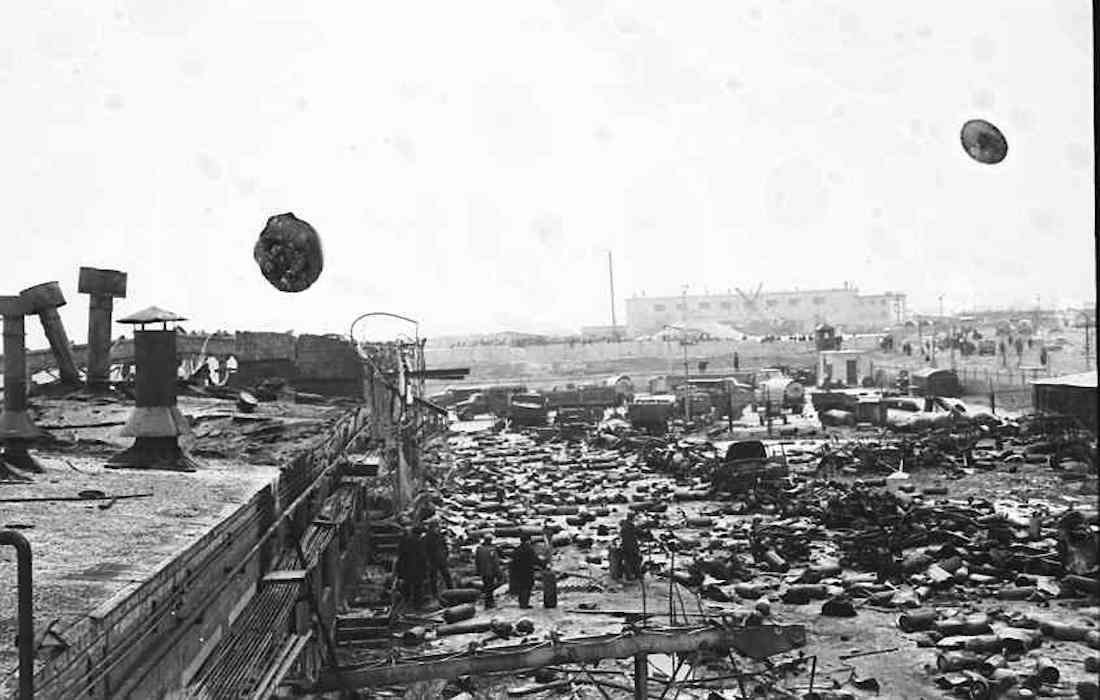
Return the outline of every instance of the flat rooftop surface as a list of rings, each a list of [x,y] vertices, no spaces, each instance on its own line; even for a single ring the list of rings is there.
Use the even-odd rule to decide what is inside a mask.
[[[34,422],[56,438],[53,443],[31,451],[46,470],[25,484],[0,483],[0,528],[18,528],[31,544],[33,560],[35,628],[36,636],[50,624],[60,634],[127,586],[143,581],[276,479],[283,456],[311,442],[340,411],[330,405],[262,403],[253,414],[236,414],[235,402],[210,398],[180,397],[179,409],[192,420],[194,435],[180,440],[200,466],[191,473],[105,468],[106,460],[133,441],[118,434],[134,404],[122,398],[31,399]],[[18,656],[15,642],[17,598],[15,550],[0,547],[0,673],[0,691],[13,679]],[[147,497],[110,501],[3,502],[7,499],[30,497],[73,497],[83,490],[98,490],[108,495],[153,494]]]

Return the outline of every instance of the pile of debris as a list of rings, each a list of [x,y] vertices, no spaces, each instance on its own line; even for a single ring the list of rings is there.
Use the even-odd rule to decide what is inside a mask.
[[[620,426],[617,431],[596,431],[583,441],[539,434],[487,431],[451,438],[452,466],[428,500],[453,545],[451,566],[461,593],[442,595],[439,610],[407,619],[399,634],[405,642],[432,648],[455,633],[457,644],[522,635],[500,612],[482,613],[476,603],[480,581],[473,574],[473,546],[488,533],[506,561],[523,534],[553,550],[556,593],[570,603],[570,617],[554,617],[554,627],[573,617],[616,613],[636,622],[667,615],[670,625],[678,620],[725,620],[741,626],[773,621],[854,618],[900,612],[913,643],[940,652],[930,679],[950,691],[981,697],[1028,697],[1027,693],[1051,693],[1082,675],[1086,648],[1097,646],[1097,514],[1080,504],[1067,508],[1034,499],[984,498],[966,481],[958,481],[960,496],[951,499],[943,479],[991,479],[990,470],[1058,487],[1065,478],[1095,485],[1094,444],[1082,439],[1054,439],[1014,427],[1003,432],[928,431],[918,436],[883,434],[871,439],[789,441],[768,445],[767,454],[749,460],[741,447],[680,435],[659,438],[638,435]],[[616,579],[615,553],[620,520],[633,513],[647,579],[668,587],[660,594],[617,609],[611,601],[628,586]],[[787,670],[768,681],[773,696],[809,672],[819,698],[865,693],[880,682],[852,672],[843,680],[790,659],[773,664]],[[1081,647],[1044,655],[1061,666],[1059,676],[1034,657],[1050,650],[1033,646],[1041,639]],[[549,624],[544,616],[524,615],[533,630]],[[1027,646],[1013,642],[1029,629]],[[729,471],[751,461],[753,469]],[[989,628],[973,623],[981,614]]]

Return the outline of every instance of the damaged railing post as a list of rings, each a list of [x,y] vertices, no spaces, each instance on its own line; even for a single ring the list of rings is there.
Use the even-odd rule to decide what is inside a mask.
[[[0,545],[12,545],[16,550],[17,558],[18,616],[18,631],[17,642],[19,650],[19,700],[31,700],[34,695],[34,664],[33,599],[32,553],[29,543],[21,533],[10,530],[0,531]]]
[[[114,298],[126,298],[127,273],[114,270],[81,267],[79,272],[78,292],[90,295],[86,376],[88,388],[106,388],[109,384],[110,353],[111,343],[111,328]]]
[[[62,383],[73,386],[79,384],[80,378],[64,324],[57,309],[67,303],[57,281],[50,281],[21,290],[20,295],[28,305],[28,313],[37,314],[57,364]]]

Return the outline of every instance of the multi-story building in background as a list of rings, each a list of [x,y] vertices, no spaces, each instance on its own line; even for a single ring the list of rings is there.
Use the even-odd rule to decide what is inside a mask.
[[[626,299],[628,333],[634,336],[652,333],[668,325],[720,323],[752,333],[778,332],[785,333],[808,333],[818,324],[827,323],[841,327],[846,331],[878,331],[905,321],[906,315],[906,295],[902,293],[862,294],[852,284],[840,288],[826,289],[744,293],[739,290],[733,293],[655,297],[637,296]]]

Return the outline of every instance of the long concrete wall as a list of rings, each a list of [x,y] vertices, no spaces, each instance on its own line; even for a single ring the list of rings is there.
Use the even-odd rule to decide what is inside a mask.
[[[424,353],[428,367],[468,366],[476,370],[487,365],[518,365],[525,364],[550,366],[571,364],[629,362],[645,359],[682,364],[685,349],[676,341],[625,341],[582,344],[552,344],[517,347],[503,346],[462,346],[451,348],[427,348]],[[732,366],[733,353],[737,352],[742,367],[762,366],[781,358],[805,357],[809,366],[816,364],[816,353],[812,342],[782,341],[763,343],[756,341],[704,341],[686,346],[689,363],[704,359]],[[844,340],[844,348],[868,349],[874,346],[875,339],[860,337]]]
[[[544,364],[567,362],[586,362],[633,358],[683,358],[683,349],[678,342],[646,341],[626,341],[618,343],[560,344],[534,345],[521,347],[499,346],[469,346],[450,348],[427,348],[424,356],[429,367],[459,366],[498,363],[513,363],[526,362]],[[732,351],[741,344],[730,341],[707,341],[687,346],[689,356],[711,356],[728,355],[732,357]]]
[[[281,511],[310,483],[366,433],[364,429],[370,419],[370,407],[359,406],[347,411],[318,439],[291,458],[277,481],[264,487],[246,503],[195,542],[186,552],[165,562],[154,575],[122,592],[61,634],[69,646],[51,658],[41,659],[36,676],[36,698],[160,698],[181,689],[250,598],[266,567],[264,554],[257,555],[229,581],[226,577],[255,546]],[[313,513],[324,499],[324,491],[304,506]],[[272,540],[268,546],[276,549],[281,543]]]

